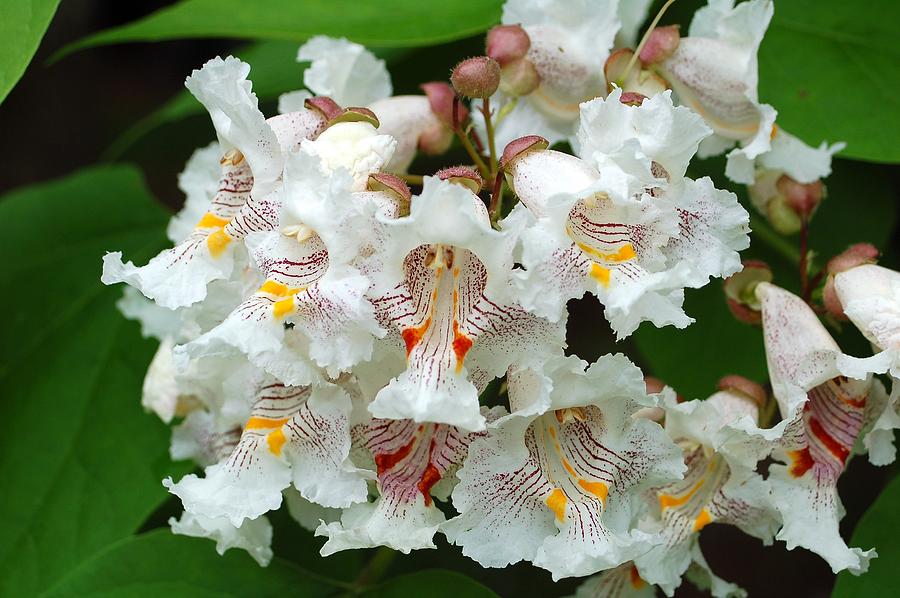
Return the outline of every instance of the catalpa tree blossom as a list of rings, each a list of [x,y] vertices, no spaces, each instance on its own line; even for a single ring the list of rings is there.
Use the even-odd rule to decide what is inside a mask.
[[[709,524],[733,526],[767,544],[779,541],[817,553],[836,571],[865,572],[876,551],[848,546],[837,528],[843,513],[836,485],[852,456],[865,453],[878,466],[894,461],[893,430],[900,425],[895,377],[900,375],[900,274],[875,264],[877,249],[857,245],[816,273],[805,242],[839,143],[812,148],[776,126],[776,110],[758,98],[757,51],[774,12],[771,0],[712,0],[696,13],[686,36],[656,19],[638,39],[649,2],[510,0],[485,42],[486,54],[460,61],[446,81],[423,82],[420,93],[395,95],[386,62],[352,40],[315,36],[298,50],[305,88],[280,96],[278,116],[264,116],[249,77],[252,67],[234,57],[212,59],[186,79],[186,86],[208,111],[218,140],[194,154],[179,179],[186,205],[168,226],[173,246],[139,267],[115,251],[103,257],[103,282],[129,284],[119,308],[161,343],[145,377],[143,405],[173,423],[172,456],[192,460],[203,470],[162,481],[184,508],[171,522],[173,533],[214,539],[219,552],[240,547],[265,566],[272,558],[270,513],[282,508],[323,541],[321,554],[382,546],[405,554],[447,542],[484,567],[505,567],[525,560],[554,578],[584,577],[576,596],[672,596],[684,578],[720,597],[744,592],[712,572],[699,541]],[[737,319],[763,328],[756,338],[768,361],[768,380],[751,380],[731,371],[703,397],[685,397],[647,376],[623,353],[605,354],[589,363],[566,349],[570,302],[591,295],[602,303],[589,331],[599,336],[608,324],[618,341],[645,327],[684,329],[707,314],[684,307],[686,298],[713,279],[724,279],[724,297]],[[725,153],[727,178],[750,187],[751,202],[780,232],[801,232],[799,295],[777,285],[764,262],[740,260],[750,243],[750,216],[736,193],[690,174],[695,159]],[[819,316],[850,320],[874,347],[873,356],[845,354]],[[685,354],[684,369],[706,367]],[[424,170],[445,155],[444,168]]]

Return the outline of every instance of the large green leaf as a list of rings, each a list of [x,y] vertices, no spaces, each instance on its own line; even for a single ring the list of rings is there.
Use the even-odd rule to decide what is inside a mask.
[[[763,382],[767,376],[760,329],[737,322],[727,309],[720,281],[714,280],[701,290],[686,290],[685,310],[698,320],[684,331],[669,327],[658,329],[644,322],[633,338],[651,373],[667,382],[688,399],[706,397],[714,391],[716,382],[724,375],[737,374]],[[810,246],[820,256],[820,264],[852,243],[867,241],[883,248],[890,239],[897,219],[897,209],[894,190],[885,167],[837,160],[833,174],[828,180],[829,195],[812,220]],[[741,256],[763,259],[773,267],[776,283],[796,293],[799,284],[797,262],[799,251],[796,237],[780,237],[753,211],[751,248]],[[838,339],[846,351],[862,355],[866,348],[859,335],[854,335],[849,327],[845,327],[846,334]],[[692,166],[700,171],[693,174],[721,173],[721,160],[708,160]]]
[[[872,561],[868,572],[860,576],[855,576],[847,572],[840,573],[831,598],[870,598],[895,596],[897,592],[898,578],[897,565],[900,561],[900,492],[900,477],[895,477],[881,493],[856,526],[850,545],[868,549],[873,547],[877,550],[878,558]]]
[[[376,2],[361,2],[357,0],[261,0],[252,3],[241,0],[183,0],[172,6],[162,9],[138,21],[97,33],[63,49],[62,55],[81,48],[126,42],[195,38],[229,38],[303,41],[317,34],[347,37],[357,42],[380,47],[411,47],[436,44],[466,37],[484,30],[499,20],[502,0],[444,0],[440,2],[423,2],[419,0],[380,0]]]
[[[886,162],[900,162],[900,148],[895,139],[900,126],[900,47],[897,43],[897,24],[900,20],[900,3],[895,0],[870,0],[863,2],[848,2],[844,0],[791,0],[775,2],[775,15],[759,52],[760,98],[779,109],[779,125],[810,143],[818,143],[823,140],[848,142],[848,146],[842,155],[853,158]]]
[[[5,225],[0,241],[0,289],[0,309],[5,316],[0,332],[0,464],[4,486],[0,498],[0,596],[30,596],[47,587],[86,557],[135,531],[166,496],[159,480],[173,469],[167,457],[167,434],[163,425],[141,411],[139,400],[142,377],[155,347],[140,337],[137,326],[124,320],[113,304],[122,292],[99,283],[100,259],[105,250],[120,249],[139,260],[148,258],[164,244],[163,228],[166,216],[149,195],[134,167],[91,169],[65,179],[12,192],[0,200],[0,219]]]
[[[233,549],[220,557],[209,540],[176,536],[167,530],[158,530],[124,540],[99,554],[70,573],[44,595],[54,597],[157,598],[161,596],[175,596],[179,598],[246,597],[272,597],[299,596],[306,598],[332,595],[346,586],[323,579],[277,557],[267,568],[260,567],[243,551]]]
[[[4,0],[2,7],[2,18],[0,18],[0,102],[2,102],[22,75],[32,58],[59,4],[59,0]]]
[[[462,574],[447,570],[435,569],[422,571],[394,578],[377,587],[367,591],[362,594],[368,598],[406,598],[412,596],[427,596],[431,598],[493,598],[498,596],[487,587]]]

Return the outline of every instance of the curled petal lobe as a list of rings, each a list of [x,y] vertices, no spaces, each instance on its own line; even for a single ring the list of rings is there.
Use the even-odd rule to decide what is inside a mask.
[[[304,73],[304,84],[316,94],[330,97],[341,106],[365,106],[390,96],[392,92],[391,81],[383,60],[377,58],[362,45],[351,42],[344,38],[332,38],[325,36],[315,36],[300,47],[297,57],[298,62],[311,62]]]

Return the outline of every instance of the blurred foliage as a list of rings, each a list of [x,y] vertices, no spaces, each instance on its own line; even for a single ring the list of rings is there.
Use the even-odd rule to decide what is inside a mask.
[[[342,36],[373,47],[413,47],[437,44],[463,38],[487,29],[499,20],[502,0],[463,0],[432,2],[417,0],[380,0],[376,2],[361,2],[353,0],[260,0],[248,3],[242,0],[183,0],[174,5],[158,11],[136,22],[95,34],[63,49],[58,56],[83,48],[116,43],[202,37],[304,41],[315,35]]]
[[[59,0],[3,0],[0,16],[0,104],[23,74],[38,46],[59,4]]]

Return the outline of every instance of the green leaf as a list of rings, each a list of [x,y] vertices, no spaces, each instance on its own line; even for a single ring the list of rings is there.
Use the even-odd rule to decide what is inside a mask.
[[[251,66],[250,80],[253,84],[253,91],[261,102],[275,100],[280,94],[303,88],[303,76],[307,63],[297,63],[296,58],[299,44],[292,41],[265,41],[243,46],[232,53]],[[124,151],[148,133],[161,126],[198,114],[205,114],[205,108],[184,88],[156,111],[138,121],[118,137],[105,152],[105,158],[112,159],[121,156]],[[392,49],[379,49],[374,52],[389,62],[404,55],[408,51]]]
[[[2,14],[0,21],[0,104],[8,94],[21,77],[36,51],[59,4],[59,0],[4,0]]]
[[[331,595],[345,586],[321,578],[281,559],[276,559],[266,568],[259,567],[244,551],[232,550],[221,556],[215,552],[213,543],[208,540],[173,535],[169,530],[157,530],[119,542],[78,567],[43,596],[50,597],[74,597],[85,598],[94,596],[132,598],[168,596],[206,598],[232,596],[274,597],[299,596],[311,598]]]
[[[882,162],[900,162],[900,145],[896,141],[896,133],[900,128],[900,47],[897,43],[897,24],[900,20],[900,3],[895,0],[872,0],[864,2],[848,2],[844,0],[793,0],[776,3],[774,17],[761,47],[759,56],[760,98],[779,110],[778,124],[808,143],[847,141],[848,147],[840,154],[847,157]]]
[[[0,199],[0,216],[5,232],[0,238],[0,288],[0,309],[5,315],[0,331],[0,467],[4,477],[0,505],[0,596],[31,596],[44,589],[85,558],[133,532],[167,496],[159,480],[174,469],[167,456],[167,431],[162,424],[143,412],[139,404],[142,379],[155,344],[140,338],[137,326],[124,320],[113,305],[122,292],[99,283],[100,259],[105,250],[120,249],[142,261],[163,247],[166,215],[150,196],[134,167],[94,168],[61,180],[15,191]]]
[[[259,0],[253,3],[242,0],[183,0],[133,23],[100,32],[63,48],[57,57],[88,47],[126,42],[167,40],[189,38],[226,38],[304,41],[315,35],[345,36],[359,43],[381,47],[411,47],[436,44],[466,37],[485,30],[499,20],[502,0],[446,0],[439,2],[423,2],[419,0],[381,0],[377,2],[360,2],[356,0]]]
[[[855,576],[845,571],[838,575],[832,598],[855,598],[884,597],[896,595],[898,578],[897,565],[900,561],[900,484],[900,477],[894,477],[859,521],[852,536],[851,546],[857,546],[864,549],[875,548],[879,556],[872,561],[868,572],[860,576]]]
[[[493,598],[497,596],[491,589],[460,573],[448,570],[435,569],[422,571],[397,577],[388,581],[377,587],[362,593],[368,598],[406,598],[412,596],[422,596],[426,595],[430,598]]]
[[[736,321],[727,308],[720,280],[716,279],[700,290],[686,289],[685,311],[698,320],[683,331],[672,327],[658,328],[644,322],[634,336],[634,341],[648,367],[648,372],[668,383],[687,399],[703,398],[712,394],[719,379],[727,374],[737,374],[762,382],[768,378],[760,329]],[[815,261],[820,265],[852,243],[867,241],[883,248],[889,241],[897,219],[897,207],[892,184],[886,167],[839,160],[834,163],[834,173],[828,180],[828,195],[811,222],[810,246],[820,257]],[[751,248],[742,254],[743,259],[754,258],[764,260],[772,266],[776,283],[794,292],[798,292],[799,280],[797,261],[799,257],[797,237],[783,237],[774,232],[754,210],[748,207],[751,214]],[[845,351],[862,356],[868,351],[860,336],[848,326],[837,339]],[[721,160],[706,160],[692,166],[692,177],[723,172]],[[745,207],[750,204],[742,197]]]

